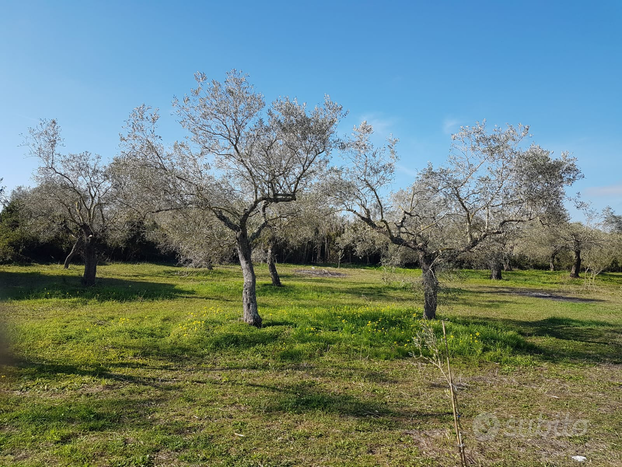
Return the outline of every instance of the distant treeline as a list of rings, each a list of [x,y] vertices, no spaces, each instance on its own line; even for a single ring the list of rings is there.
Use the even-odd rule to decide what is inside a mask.
[[[302,238],[295,236],[280,238],[273,244],[272,251],[277,263],[332,265],[347,264],[377,266],[419,267],[416,256],[369,235],[363,240],[358,230],[345,218],[335,215],[330,223],[331,229],[326,230],[326,224],[313,235]],[[52,237],[37,234],[30,226],[20,208],[20,201],[16,199],[7,203],[0,213],[0,264],[19,263],[63,263],[76,242],[70,234],[59,229]],[[143,222],[135,221],[128,224],[123,236],[102,240],[100,247],[101,260],[119,262],[151,262],[205,266],[181,256],[165,242],[159,241],[162,237],[158,233],[159,227],[155,224],[147,225]],[[542,255],[530,255],[508,249],[503,254],[503,269],[551,269],[550,260]],[[561,248],[554,261],[554,269],[570,270],[573,263],[573,255],[570,248]],[[484,269],[489,267],[479,254],[464,258],[452,265],[457,268]],[[612,251],[612,258],[605,271],[622,273],[622,266]],[[220,255],[222,263],[237,263],[237,256],[233,244],[228,254]],[[255,250],[256,260],[266,261],[266,249],[260,244]],[[77,264],[83,263],[79,250],[71,262]]]

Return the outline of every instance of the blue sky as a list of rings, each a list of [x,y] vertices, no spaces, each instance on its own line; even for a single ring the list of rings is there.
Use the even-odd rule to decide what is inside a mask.
[[[327,94],[351,112],[340,128],[345,133],[366,118],[382,137],[391,133],[399,139],[400,168],[395,186],[407,187],[416,171],[429,163],[442,164],[448,155],[452,132],[486,118],[489,125],[530,124],[533,141],[557,154],[566,150],[576,157],[586,177],[572,188],[600,209],[608,204],[622,214],[622,0],[578,1],[319,1],[307,2],[285,1],[144,1],[0,0],[0,176],[8,189],[30,184],[36,160],[25,157],[22,135],[41,118],[57,118],[62,128],[68,152],[92,151],[106,158],[116,155],[119,133],[132,108],[145,103],[162,110],[162,133],[168,141],[185,137],[171,112],[171,99],[188,93],[194,84],[193,74],[199,70],[220,81],[231,68],[243,70],[268,101],[286,95],[315,105]]]

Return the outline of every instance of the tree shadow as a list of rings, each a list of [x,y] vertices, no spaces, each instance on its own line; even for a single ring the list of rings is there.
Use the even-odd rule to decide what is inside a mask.
[[[293,327],[297,324],[296,323],[292,321],[282,320],[270,320],[264,319],[262,326],[263,328],[278,327]]]
[[[159,401],[151,396],[118,397],[113,392],[102,397],[85,399],[56,401],[48,398],[41,398],[24,406],[20,406],[14,413],[10,424],[16,426],[22,431],[27,431],[34,435],[42,435],[49,430],[56,430],[64,427],[71,428],[73,433],[65,435],[70,438],[80,433],[115,430],[129,425],[135,428],[140,426],[149,427],[148,415],[152,413]],[[55,441],[70,441],[68,440],[53,440]]]
[[[518,296],[524,296],[532,298],[557,301],[582,303],[605,302],[601,299],[580,297],[573,295],[563,295],[552,293],[550,291],[538,289],[531,289],[511,287],[500,287],[491,289],[481,290],[478,293],[489,294],[511,295]]]
[[[104,365],[80,365],[53,363],[41,363],[18,359],[12,365],[19,369],[19,378],[11,383],[16,390],[4,393],[5,402],[11,405],[10,416],[4,419],[5,426],[46,442],[58,444],[68,443],[86,433],[99,432],[113,432],[131,427],[135,429],[151,427],[150,415],[157,411],[159,406],[177,395],[174,384],[154,378],[116,372]],[[119,391],[119,384],[133,388],[143,388],[129,391]]]
[[[436,418],[447,416],[451,413],[424,412],[406,409],[402,410],[391,409],[384,403],[361,399],[351,394],[328,391],[324,388],[315,385],[313,381],[302,381],[295,383],[284,384],[280,386],[251,383],[240,383],[245,386],[270,391],[273,395],[267,400],[261,402],[261,411],[265,413],[293,413],[298,414],[316,412],[336,414],[345,417],[360,418],[386,426],[387,418],[399,423],[399,422],[411,424],[413,419]]]
[[[0,301],[13,300],[52,299],[78,299],[102,301],[149,301],[179,297],[186,297],[194,295],[193,291],[179,289],[176,285],[172,284],[109,278],[97,278],[95,286],[89,287],[81,286],[80,277],[66,274],[44,274],[34,271],[0,271]]]
[[[160,389],[174,389],[161,384],[166,382],[162,378],[150,377],[144,377],[123,373],[114,372],[111,368],[156,369],[152,366],[138,366],[128,362],[112,364],[95,364],[82,365],[50,363],[49,362],[41,363],[33,362],[18,358],[11,365],[21,369],[20,377],[24,381],[36,381],[42,379],[56,379],[68,376],[77,376],[90,377],[94,379],[102,379],[142,386],[147,386]]]
[[[175,374],[171,378],[149,377],[117,373],[108,366],[21,362],[21,384],[26,381],[41,383],[51,379],[65,380],[74,376],[92,377],[96,383],[87,385],[73,394],[65,391],[62,397],[35,396],[31,393],[27,404],[17,404],[8,426],[46,438],[61,436],[67,439],[52,441],[58,443],[68,442],[82,433],[146,428],[151,429],[150,415],[159,412],[163,406],[176,399],[184,392],[188,384],[221,387],[215,391],[221,394],[230,393],[240,387],[241,394],[255,394],[245,400],[250,407],[257,412],[272,414],[288,413],[295,414],[322,413],[363,420],[371,426],[392,424],[398,427],[411,426],[413,419],[446,419],[451,412],[426,411],[411,407],[392,406],[381,400],[371,400],[362,395],[333,390],[308,378],[308,373],[334,378],[334,370],[313,368],[308,365],[292,367],[288,369],[301,372],[295,381],[276,383],[251,382],[241,378],[252,366],[197,368],[188,375],[186,367],[183,375]],[[378,372],[370,372],[364,368],[340,368],[347,372],[346,379],[351,377],[350,373],[359,373],[369,379],[379,383],[391,382]],[[208,377],[207,373],[225,371],[238,373],[233,380]],[[127,385],[123,391],[115,384],[100,385],[102,378]],[[276,371],[272,368],[265,367],[269,371]]]
[[[524,344],[514,346],[511,350],[519,354],[536,356],[544,360],[554,362],[597,363],[622,363],[622,330],[619,326],[603,321],[586,319],[582,320],[563,317],[552,317],[535,321],[495,318],[479,318],[458,317],[450,319],[452,323],[485,327],[491,327],[500,333],[514,331],[525,339]]]

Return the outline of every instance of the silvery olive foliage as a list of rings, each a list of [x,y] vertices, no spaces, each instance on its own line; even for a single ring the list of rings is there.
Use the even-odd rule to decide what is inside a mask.
[[[383,266],[403,266],[402,255],[397,251],[390,250],[390,243],[385,236],[369,230],[366,225],[357,220],[349,220],[345,219],[342,221],[344,225],[343,232],[335,242],[340,251],[344,252],[348,250],[356,257],[360,259],[364,259],[374,255],[381,256]]]
[[[289,98],[278,98],[267,109],[264,97],[255,91],[244,74],[233,69],[222,82],[209,80],[202,72],[194,75],[198,86],[187,95],[173,103],[181,124],[189,133],[188,141],[165,147],[156,131],[158,113],[145,105],[135,109],[127,122],[126,131],[121,137],[122,153],[115,164],[120,177],[119,183],[127,192],[140,191],[127,202],[155,212],[190,209],[211,214],[233,233],[244,276],[244,321],[259,327],[262,321],[257,311],[254,271],[251,258],[252,243],[270,221],[265,212],[271,205],[294,201],[325,168],[335,141],[336,126],[344,114],[342,107],[325,97],[323,105],[312,108]]]
[[[394,244],[409,248],[417,252],[423,273],[425,303],[423,316],[434,319],[436,311],[438,284],[435,270],[441,262],[452,260],[472,250],[493,236],[505,234],[510,228],[540,216],[552,216],[563,210],[565,188],[581,176],[575,160],[565,153],[555,160],[550,152],[536,145],[525,146],[525,141],[529,136],[528,127],[520,125],[516,127],[510,125],[504,129],[496,127],[488,133],[484,122],[468,127],[462,127],[460,132],[454,135],[451,152],[446,165],[437,168],[430,164],[418,174],[410,188],[393,192],[389,191],[394,175],[396,158],[396,140],[390,139],[385,146],[375,147],[370,140],[374,130],[364,121],[359,127],[355,127],[352,137],[344,147],[345,165],[333,179],[333,194],[339,203],[375,231],[384,235]]]
[[[80,245],[85,262],[83,281],[84,285],[93,285],[95,281],[97,261],[97,250],[115,222],[117,211],[111,208],[113,201],[113,186],[107,165],[102,162],[101,156],[87,152],[65,154],[59,151],[63,144],[60,127],[56,120],[41,120],[38,126],[30,129],[26,144],[30,154],[39,160],[39,167],[35,175],[38,185],[27,198],[33,210],[39,213],[39,220],[45,220],[50,230],[63,229],[75,238],[76,245]]]
[[[295,203],[284,203],[272,204],[267,207],[264,214],[269,221],[258,240],[254,253],[254,257],[261,261],[266,261],[270,272],[273,286],[282,286],[276,266],[277,259],[275,252],[279,250],[283,258],[296,249],[303,247],[319,263],[322,251],[326,262],[335,234],[341,228],[341,220],[332,207],[328,205],[326,196],[321,192],[319,184],[314,184],[298,196]]]
[[[580,278],[583,270],[587,270],[591,275],[595,276],[604,270],[611,262],[614,258],[614,252],[612,247],[612,243],[608,243],[608,235],[602,228],[602,224],[601,220],[591,216],[585,223],[574,222],[565,224],[557,230],[556,235],[565,241],[567,248],[573,255],[572,268],[571,267],[570,277],[575,278]]]
[[[154,216],[158,227],[151,235],[151,239],[156,241],[163,250],[177,253],[181,263],[189,267],[206,268],[210,269],[215,265],[232,261],[235,250],[235,238],[231,230],[227,228],[214,216],[199,210],[187,209],[161,212]]]
[[[469,262],[477,267],[490,270],[490,278],[494,280],[502,280],[502,271],[508,271],[512,269],[512,264],[517,248],[524,240],[524,224],[512,224],[506,228],[503,233],[489,236],[485,241],[479,244],[469,252],[461,256],[461,259],[469,260]]]
[[[522,230],[522,234],[516,246],[515,252],[526,257],[532,261],[540,261],[548,263],[550,271],[554,271],[560,267],[560,263],[568,254],[570,250],[567,239],[560,235],[561,230],[566,228],[569,219],[565,216],[560,218],[547,219],[545,223],[537,220],[526,224]]]
[[[602,214],[603,222],[602,222],[604,230],[610,233],[622,234],[622,215],[616,214],[612,208],[608,206],[603,210]]]
[[[571,278],[579,278],[584,271],[592,278],[611,266],[622,263],[622,230],[617,230],[617,217],[611,208],[606,208],[602,213],[596,212],[588,203],[580,203],[578,206],[585,218],[582,222],[570,222],[569,216],[550,219],[530,223],[517,245],[517,251],[533,260],[542,261],[548,261],[550,270],[556,270],[561,262],[571,263]]]

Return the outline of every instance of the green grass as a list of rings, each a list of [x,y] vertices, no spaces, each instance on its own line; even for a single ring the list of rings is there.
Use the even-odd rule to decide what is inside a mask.
[[[271,287],[265,266],[257,267],[259,307],[265,327],[257,330],[240,322],[241,274],[235,266],[206,271],[148,264],[100,266],[98,285],[87,290],[79,286],[79,271],[53,266],[0,266],[0,297],[4,340],[10,342],[10,357],[0,369],[0,465],[37,466],[64,465],[98,466],[213,465],[217,466],[364,465],[436,466],[457,464],[451,433],[451,408],[439,370],[412,357],[413,337],[422,327],[421,295],[415,284],[420,271],[399,270],[391,274],[377,268],[341,268],[346,277],[318,277],[298,274],[299,266],[280,265],[284,288]],[[485,271],[465,271],[447,277],[438,316],[447,320],[449,343],[457,378],[467,450],[476,465],[557,466],[574,464],[571,455],[585,455],[592,465],[622,465],[622,447],[618,439],[622,424],[622,274],[604,274],[593,284],[570,280],[564,272],[518,271],[505,273],[503,281],[490,282]],[[570,420],[588,420],[587,432],[574,436],[545,436],[531,429],[515,435],[508,427],[515,422]],[[490,441],[477,440],[472,423],[483,412],[495,413],[501,424],[500,434]]]

